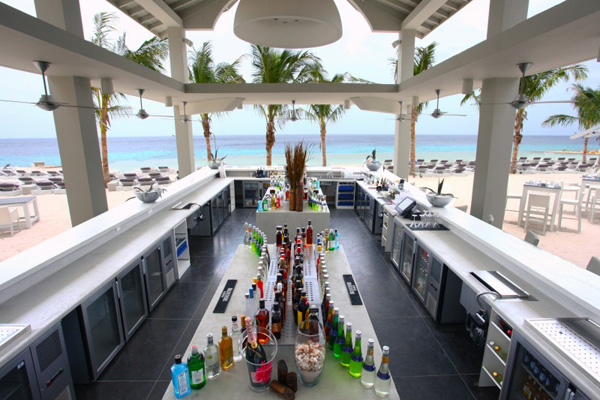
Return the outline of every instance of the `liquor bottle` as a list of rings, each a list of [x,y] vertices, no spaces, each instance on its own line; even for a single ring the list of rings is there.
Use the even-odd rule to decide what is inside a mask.
[[[237,316],[232,316],[232,325],[231,336],[233,344],[233,361],[238,362],[242,360],[242,356],[239,347],[239,342],[241,334],[240,328],[237,321]]]
[[[332,229],[330,229],[329,236],[329,251],[331,251],[335,250],[335,235]]]
[[[376,371],[374,361],[374,339],[369,338],[366,356],[364,361],[361,379],[361,383],[364,387],[368,389],[373,388],[375,383],[375,379]]]
[[[263,200],[263,207],[262,205],[263,211],[268,211],[269,209],[269,201],[268,203],[267,198],[266,196]]]
[[[322,240],[320,234],[317,237],[317,250],[320,254],[322,250]]]
[[[264,298],[264,289],[263,291],[264,285],[262,279],[261,273],[260,273],[258,274],[257,275],[257,285],[260,295],[260,299]]]
[[[232,337],[228,336],[228,331],[226,326],[222,326],[222,336],[219,342],[219,351],[221,367],[222,370],[225,371],[229,369],[233,366],[233,342]]]
[[[333,320],[328,340],[328,345],[331,350],[333,350],[336,339],[339,321],[339,308],[335,307],[334,310]]]
[[[301,228],[302,244],[302,248],[305,249],[307,245],[307,241],[306,228],[304,227]]]
[[[282,325],[282,314],[280,310],[280,304],[276,301],[273,306],[273,308],[271,316],[271,330],[276,339],[280,339],[281,337]]]
[[[311,305],[308,312],[308,316],[301,326],[301,331],[308,335],[314,335],[318,334],[321,327],[319,317],[319,309],[317,305]]]
[[[213,338],[213,334],[209,333],[207,336],[207,345],[203,351],[205,358],[205,365],[207,378],[210,380],[213,380],[219,377],[221,371],[220,367],[219,352],[216,344],[214,344]]]
[[[339,249],[340,236],[336,228],[335,231],[335,241],[334,239],[335,245],[335,249]]]
[[[336,336],[334,345],[333,350],[334,355],[337,359],[341,358],[342,349],[345,341],[344,334],[345,319],[343,315],[340,315],[338,319],[338,324]]]
[[[382,359],[375,383],[375,392],[378,397],[385,397],[389,395],[391,383],[391,377],[389,371],[389,347],[384,345],[383,349]]]
[[[206,383],[205,362],[204,357],[202,353],[198,351],[197,344],[192,346],[191,354],[188,356],[187,363],[189,374],[190,385],[192,389],[197,390],[203,387]]]
[[[346,326],[346,330],[345,341],[343,346],[340,360],[340,364],[345,368],[349,368],[353,349],[352,346],[352,323],[347,321]]]
[[[277,226],[276,240],[276,244],[277,248],[281,248],[283,244],[283,237],[282,228],[281,226]]]
[[[189,377],[189,373],[188,368],[186,364],[182,362],[181,355],[177,354],[175,357],[175,362],[171,369],[172,380],[174,389],[174,393],[176,398],[182,398],[188,395],[191,391]]]
[[[296,322],[297,324],[301,324],[306,318],[306,314],[308,310],[308,302],[307,298],[306,293],[303,289],[301,295],[301,297],[297,307],[297,313]]]
[[[263,371],[260,371],[261,365],[267,362],[266,354],[262,346],[257,339],[253,327],[252,318],[246,317],[245,323],[246,327],[246,331],[248,335],[247,344],[245,348],[245,357],[248,362],[247,365],[250,377],[250,383],[252,387],[262,388],[265,383],[265,375]],[[270,379],[270,375],[266,380]]]
[[[351,357],[349,368],[349,372],[352,377],[359,378],[361,377],[363,366],[363,361],[361,344],[362,340],[362,333],[359,329],[355,333],[355,339],[354,348]]]
[[[328,316],[330,306],[331,298],[331,293],[328,291],[326,291],[326,296],[323,304],[322,305],[322,315],[326,317]]]
[[[245,315],[254,315],[253,304],[254,306],[253,298],[252,300],[249,296],[249,293],[246,293],[245,296],[246,303],[245,311]]]
[[[306,239],[308,247],[313,245],[313,229],[310,219],[308,222],[308,225],[306,229]]]
[[[334,310],[334,302],[332,299],[329,304],[329,309],[327,315],[324,329],[325,333],[326,340],[329,341],[329,339],[333,324]]]
[[[323,242],[323,250],[324,252],[328,252],[329,250],[329,230],[327,229],[326,228],[323,234],[322,232]]]
[[[260,297],[260,293],[258,292],[258,288],[256,284],[254,282],[251,287],[252,289],[254,304],[254,310],[258,310],[259,306]]]
[[[268,328],[269,318],[269,312],[265,307],[265,300],[260,300],[259,304],[259,308],[255,314],[256,324],[258,327],[262,327],[266,329]]]
[[[244,246],[247,246],[248,244],[248,223],[245,223],[244,226]]]

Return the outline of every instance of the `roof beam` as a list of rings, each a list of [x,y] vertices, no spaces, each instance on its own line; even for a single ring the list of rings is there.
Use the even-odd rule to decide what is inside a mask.
[[[175,27],[173,26],[181,27],[183,26],[183,22],[181,18],[162,0],[135,0],[139,5],[143,7],[158,20],[168,27]]]
[[[424,0],[403,20],[401,27],[403,29],[418,29],[421,25],[424,22],[434,13],[445,4],[447,0]]]

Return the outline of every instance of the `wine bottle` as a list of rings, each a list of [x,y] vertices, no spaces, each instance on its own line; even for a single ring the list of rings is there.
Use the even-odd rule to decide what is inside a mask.
[[[264,349],[257,339],[253,326],[252,319],[247,316],[245,321],[247,336],[247,343],[245,347],[245,357],[248,363],[247,365],[250,377],[250,384],[254,387],[260,388],[269,382],[271,375],[271,365],[267,363],[267,357]]]
[[[376,373],[374,361],[374,339],[370,338],[368,340],[368,345],[366,357],[363,364],[363,368],[362,372],[361,381],[362,386],[368,389],[374,388],[375,380],[375,373]]]
[[[355,331],[355,339],[354,348],[351,357],[349,369],[349,372],[352,377],[359,378],[360,379],[363,367],[363,361],[361,344],[362,340],[362,334],[360,330]]]
[[[189,371],[190,385],[192,389],[197,390],[203,387],[206,383],[205,362],[204,357],[202,353],[198,351],[197,345],[193,345],[192,348],[191,353],[188,357],[187,363]]]
[[[226,326],[222,326],[222,336],[219,342],[219,352],[221,367],[222,370],[225,371],[229,369],[233,366],[233,342],[232,338],[228,335],[228,331]]]
[[[391,377],[389,371],[389,347],[384,345],[383,349],[382,359],[375,383],[375,392],[378,397],[385,397],[389,395],[390,391],[391,381]]]
[[[345,341],[343,346],[340,360],[340,364],[345,368],[349,368],[350,364],[351,357],[353,349],[352,346],[352,322],[346,322],[346,330]]]

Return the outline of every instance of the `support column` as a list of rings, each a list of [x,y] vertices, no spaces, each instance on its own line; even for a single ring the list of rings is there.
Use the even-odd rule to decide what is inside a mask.
[[[494,78],[483,81],[482,89],[476,159],[476,164],[471,205],[471,215],[486,221],[490,221],[490,215],[493,216],[493,225],[501,229],[504,219],[510,164],[516,110],[508,104],[501,104],[514,97],[518,90],[519,80],[512,78]]]
[[[394,174],[403,178],[408,178],[410,170],[409,162],[410,158],[410,145],[411,141],[410,132],[411,121],[398,119],[395,123],[394,158]],[[398,60],[397,83],[399,84],[403,81],[412,77],[414,73],[414,57],[416,30],[408,29],[402,31],[399,37],[401,42],[398,48]],[[400,114],[404,111],[400,109]]]
[[[195,171],[195,162],[193,142],[193,135],[192,124],[181,121],[181,116],[179,106],[174,106],[177,154],[179,174],[179,179],[187,176]],[[170,57],[171,77],[184,83],[189,81],[187,57],[187,50],[184,42],[185,36],[185,31],[180,27],[169,27],[167,30]]]
[[[67,192],[67,198],[72,225],[76,226],[108,210],[103,177],[93,101],[90,80],[82,77],[48,77],[50,92],[57,101],[89,108],[61,107],[53,112],[59,150]],[[83,38],[83,32],[79,4],[79,0],[35,0],[36,11],[38,18]],[[52,66],[48,72],[52,75]]]
[[[529,0],[490,0],[488,23],[487,38],[506,30],[526,20],[529,4]]]

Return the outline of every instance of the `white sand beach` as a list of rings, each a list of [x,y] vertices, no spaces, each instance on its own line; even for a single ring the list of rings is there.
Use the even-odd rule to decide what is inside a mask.
[[[12,237],[4,232],[0,234],[0,262],[71,227],[66,197],[64,194],[37,195],[37,201],[40,213],[40,221],[34,224],[31,229],[25,229]],[[598,237],[600,237],[600,223],[590,224],[584,214],[582,233],[578,235],[576,231],[577,225],[576,220],[567,220],[560,231],[549,232],[543,237],[537,228],[541,225],[533,225],[533,230],[540,233],[540,247],[569,261],[581,267],[585,267],[592,255],[600,255],[598,244]],[[418,187],[426,186],[435,189],[439,178],[445,178],[444,192],[453,193],[456,197],[454,205],[470,205],[472,192],[473,172],[465,175],[426,176],[408,179],[410,182]],[[510,175],[508,192],[514,194],[521,194],[524,183],[531,180],[562,182],[573,185],[578,185],[581,181],[581,173],[574,173],[543,173]],[[507,211],[503,229],[507,232],[519,238],[524,238],[525,234],[523,227],[517,227],[517,211]],[[107,196],[109,209],[117,207],[133,196],[132,191],[107,191]],[[509,200],[508,210],[517,210],[519,205],[517,200]],[[562,196],[574,196],[574,192]]]

